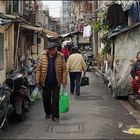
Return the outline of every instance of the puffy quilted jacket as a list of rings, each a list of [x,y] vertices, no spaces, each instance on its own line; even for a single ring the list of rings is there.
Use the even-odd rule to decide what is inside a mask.
[[[47,51],[43,51],[45,52],[40,55],[36,70],[36,84],[38,84],[42,86],[44,86],[45,80],[47,75],[48,65],[48,53]],[[57,80],[59,85],[63,84],[64,85],[68,84],[67,83],[67,70],[65,61],[64,57],[61,53],[57,52],[56,61],[55,60],[56,76]]]

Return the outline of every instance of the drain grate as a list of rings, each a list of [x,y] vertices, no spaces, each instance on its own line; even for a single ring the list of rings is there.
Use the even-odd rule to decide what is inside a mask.
[[[76,97],[76,100],[82,101],[91,100],[103,100],[105,99],[101,96],[80,96]]]
[[[80,124],[49,124],[47,128],[47,132],[60,133],[72,133],[83,132],[84,130],[84,124],[78,123]]]

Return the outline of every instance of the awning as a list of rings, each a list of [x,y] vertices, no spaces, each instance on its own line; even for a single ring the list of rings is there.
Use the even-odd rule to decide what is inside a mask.
[[[41,27],[37,27],[26,24],[22,24],[21,27],[29,30],[34,30],[35,31],[44,33],[48,38],[54,37],[58,37],[59,35],[55,32],[45,29]]]
[[[67,37],[71,37],[71,34],[69,33],[67,33],[65,34],[60,35],[64,38]]]
[[[140,26],[140,22],[139,22],[134,25],[129,27],[129,26],[126,27],[117,32],[113,33],[111,33],[108,37],[109,39],[120,34],[128,31],[138,26]]]
[[[45,29],[43,29],[43,33],[45,33],[48,38],[54,37],[54,38],[59,36],[58,33]]]
[[[0,18],[0,25],[3,25],[13,22],[10,20]]]
[[[22,24],[21,27],[29,30],[33,30],[38,32],[42,32],[43,30],[43,28],[39,27],[37,27],[25,24]]]
[[[0,25],[4,25],[10,23],[12,23],[19,20],[19,17],[18,16],[10,15],[2,13],[0,13]]]
[[[60,36],[64,38],[67,37],[74,37],[72,36],[77,35],[81,33],[82,32],[76,31],[68,33],[65,34],[63,34]]]
[[[10,20],[20,19],[20,17],[18,16],[12,15],[1,13],[0,12],[0,17],[4,19],[12,19]]]

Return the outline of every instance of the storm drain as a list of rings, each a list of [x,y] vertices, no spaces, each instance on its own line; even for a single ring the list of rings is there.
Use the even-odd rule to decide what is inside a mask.
[[[80,124],[49,124],[47,130],[47,132],[60,133],[72,133],[83,132],[84,130],[84,124],[78,123]]]
[[[105,99],[101,96],[80,96],[76,97],[76,100],[82,101],[93,100],[103,100]]]

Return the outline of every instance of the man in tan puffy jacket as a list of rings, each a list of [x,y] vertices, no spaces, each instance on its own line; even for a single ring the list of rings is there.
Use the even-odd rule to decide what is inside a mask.
[[[69,56],[67,63],[67,71],[69,72],[70,80],[70,88],[71,94],[74,94],[74,90],[76,94],[78,97],[80,94],[80,83],[82,72],[83,71],[85,72],[87,68],[86,65],[85,61],[84,60],[82,55],[78,53],[78,47],[73,47],[72,50],[72,55]]]
[[[39,57],[39,61],[37,65],[36,72],[36,85],[39,87],[43,87],[43,101],[44,109],[46,114],[46,118],[50,118],[52,114],[52,120],[57,121],[59,118],[59,93],[61,84],[64,86],[66,86],[67,82],[67,76],[66,65],[65,60],[63,55],[57,51],[57,46],[55,42],[52,42],[47,46],[47,50]]]

